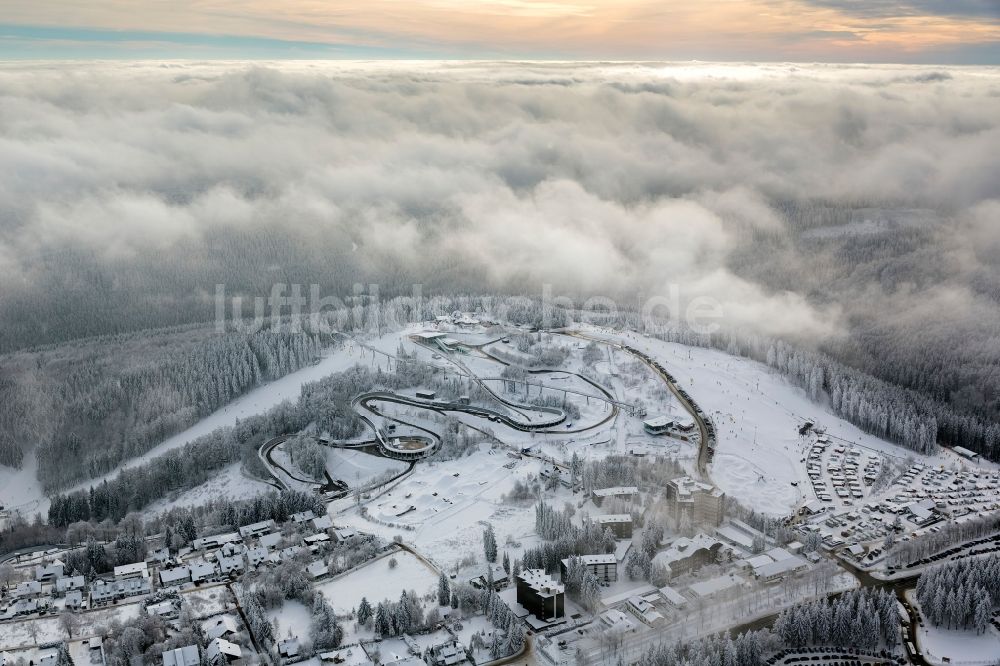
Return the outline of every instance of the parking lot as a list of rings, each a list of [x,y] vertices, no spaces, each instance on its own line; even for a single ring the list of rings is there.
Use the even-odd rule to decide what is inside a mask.
[[[873,666],[883,664],[906,663],[903,658],[895,658],[883,651],[867,653],[856,648],[843,649],[839,648],[807,647],[786,649],[770,657],[765,663],[769,666],[784,666],[794,664],[839,665],[854,665]]]
[[[878,476],[882,462],[874,455],[828,442],[820,435],[810,450],[808,469],[817,492],[817,500],[808,503],[803,512],[809,514],[796,528],[806,539],[815,534],[827,550],[843,549],[843,554],[864,566],[881,561],[886,539],[905,542],[929,532],[938,532],[945,523],[966,520],[1000,511],[1000,472],[983,469],[953,469],[916,463],[912,464],[882,493],[873,493],[870,485]]]
[[[878,454],[868,452],[858,447],[833,440],[828,436],[819,432],[810,448],[806,462],[807,470],[815,497],[821,502],[835,509],[854,506],[870,494],[870,487],[878,477],[883,461]]]

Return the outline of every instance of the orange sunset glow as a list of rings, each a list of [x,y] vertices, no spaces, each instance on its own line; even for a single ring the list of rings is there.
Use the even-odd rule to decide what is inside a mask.
[[[55,0],[42,3],[6,3],[1,21],[9,39],[24,39],[27,57],[54,44],[138,48],[151,43],[196,41],[203,50],[235,48],[225,40],[277,48],[317,50],[317,55],[459,58],[802,60],[855,61],[968,60],[996,58],[1000,39],[1000,4],[992,0],[914,0],[908,2],[813,0],[706,0],[694,2],[635,0],[446,0],[353,2],[308,0],[267,1],[197,0],[134,3],[117,0],[89,3]]]

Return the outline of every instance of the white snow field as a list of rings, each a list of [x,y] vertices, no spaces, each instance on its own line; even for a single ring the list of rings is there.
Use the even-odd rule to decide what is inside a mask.
[[[66,632],[57,616],[50,616],[18,621],[14,623],[3,623],[0,627],[0,652],[20,647],[45,644],[60,641],[66,638]],[[121,603],[110,607],[77,613],[80,623],[76,634],[81,637],[90,637],[96,635],[98,627],[106,627],[112,620],[116,619],[123,622],[140,614],[142,600],[138,600],[134,603]]]
[[[33,449],[25,453],[20,470],[0,464],[0,504],[10,510],[17,510],[27,517],[38,513],[46,514],[49,503],[37,478],[37,459]]]
[[[774,515],[787,515],[811,496],[811,488],[803,460],[809,444],[798,436],[798,428],[807,418],[824,427],[830,438],[898,457],[917,454],[868,434],[832,413],[829,407],[813,402],[802,389],[791,384],[784,376],[762,364],[718,351],[665,342],[630,333],[609,333],[599,329],[583,327],[584,332],[610,341],[623,342],[654,357],[668,370],[715,422],[718,439],[715,459],[709,470],[712,481],[725,492],[758,511]]]
[[[302,602],[294,600],[285,600],[281,606],[267,610],[265,614],[274,626],[276,620],[277,630],[274,635],[280,640],[286,638],[289,634],[304,639],[308,637],[311,624],[311,610],[305,606]]]
[[[335,517],[335,523],[349,525],[360,531],[377,534],[388,539],[400,534],[406,542],[416,544],[422,554],[450,573],[469,555],[483,565],[482,532],[487,521],[493,525],[501,553],[507,550],[512,559],[528,547],[537,545],[532,505],[506,503],[503,499],[518,479],[523,480],[540,472],[543,463],[534,459],[516,460],[508,456],[505,449],[493,449],[482,443],[474,454],[456,460],[419,464],[403,483],[365,503],[369,518],[364,517],[356,507],[347,505]],[[552,502],[559,507],[573,496],[561,486]]]
[[[187,508],[205,504],[209,502],[224,499],[231,501],[237,501],[251,499],[259,495],[277,490],[274,486],[246,476],[242,473],[240,463],[233,463],[225,468],[214,477],[199,486],[177,494],[173,497],[157,501],[147,507],[144,512],[148,514],[154,514],[174,508]]]
[[[351,487],[359,487],[388,472],[399,473],[406,469],[406,463],[392,459],[374,455],[357,450],[329,448],[327,452],[326,469],[332,478],[344,481]]]
[[[398,551],[370,562],[339,577],[316,586],[339,615],[347,614],[357,607],[364,596],[374,606],[382,600],[398,601],[403,590],[414,591],[421,596],[436,591],[437,587],[438,575],[417,557],[406,551]],[[397,563],[393,567],[391,561]]]
[[[929,663],[941,665],[948,663],[955,664],[995,664],[1000,656],[1000,633],[991,626],[982,635],[970,630],[949,630],[939,627],[934,627],[924,623],[917,628],[918,648]]]

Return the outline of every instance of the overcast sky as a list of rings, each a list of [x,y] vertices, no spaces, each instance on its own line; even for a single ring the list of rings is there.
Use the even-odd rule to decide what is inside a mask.
[[[1000,64],[1000,0],[365,0],[89,0],[46,0],[42,2],[0,0],[0,57],[28,59],[103,58],[175,58],[550,59],[659,59]]]

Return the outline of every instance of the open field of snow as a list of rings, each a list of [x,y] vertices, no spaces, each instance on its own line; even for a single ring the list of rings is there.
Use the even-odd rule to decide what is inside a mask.
[[[361,568],[339,578],[317,585],[316,589],[320,591],[339,615],[347,614],[357,607],[363,597],[367,598],[372,605],[387,599],[397,602],[403,590],[412,590],[421,596],[436,591],[438,575],[415,556],[405,551],[401,551],[375,560]],[[394,567],[390,564],[393,560],[396,563]]]
[[[377,534],[389,539],[398,534],[419,547],[420,552],[451,573],[465,557],[471,555],[478,565],[483,565],[482,532],[487,521],[495,527],[500,552],[508,551],[512,559],[528,547],[538,544],[534,529],[534,513],[530,505],[506,503],[503,499],[518,479],[524,480],[541,472],[542,462],[529,458],[514,460],[502,449],[493,449],[484,444],[472,455],[457,460],[420,464],[404,483],[366,503],[368,514],[373,520],[366,519],[356,508],[349,506],[335,518],[337,524],[345,523],[358,530]],[[574,496],[561,486],[557,491],[547,493],[547,500],[560,506]]]
[[[1000,655],[1000,635],[995,628],[990,628],[983,634],[978,634],[974,631],[947,630],[939,627],[931,627],[925,624],[919,627],[917,631],[918,648],[929,662],[941,665],[946,663],[959,664],[994,664]]]
[[[371,480],[388,472],[399,473],[406,469],[406,464],[397,460],[382,457],[355,450],[330,448],[327,452],[326,469],[332,478],[344,481],[351,487],[363,486]]]
[[[266,615],[273,625],[278,626],[275,635],[276,639],[283,640],[290,635],[303,639],[308,637],[311,624],[311,611],[302,602],[294,600],[285,600],[281,606],[267,610]]]
[[[233,596],[225,585],[217,584],[196,588],[189,588],[181,592],[183,600],[190,605],[195,618],[205,618],[236,607]]]
[[[587,331],[609,340],[624,342],[653,356],[671,373],[715,422],[718,438],[715,460],[710,469],[711,478],[722,490],[760,511],[776,515],[787,514],[811,496],[811,489],[803,461],[810,442],[798,435],[798,427],[808,418],[823,427],[832,440],[853,445],[896,457],[916,454],[866,433],[838,417],[826,406],[815,403],[799,388],[775,371],[762,364],[715,350],[691,347],[652,339],[636,334],[605,333],[593,328]]]
[[[36,513],[40,513],[44,516],[48,509],[49,502],[44,493],[41,485],[37,478],[37,460],[34,450],[30,450],[25,455],[20,470],[0,464],[0,505],[12,510],[17,510],[26,516],[32,516]]]
[[[0,651],[64,640],[67,635],[56,615],[34,619],[0,623]],[[138,616],[142,604],[136,602],[108,607],[86,612],[78,613],[80,623],[76,635],[82,637],[94,636],[98,626],[107,626],[114,619],[121,621]]]
[[[184,508],[205,504],[210,501],[223,499],[234,501],[249,499],[268,492],[276,492],[276,488],[264,482],[249,478],[242,473],[240,463],[233,463],[222,470],[217,476],[194,488],[180,493],[174,497],[161,500],[152,504],[143,511],[148,514],[154,514],[174,508]]]

